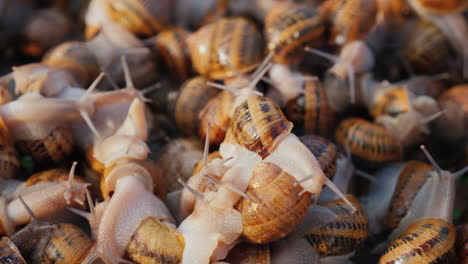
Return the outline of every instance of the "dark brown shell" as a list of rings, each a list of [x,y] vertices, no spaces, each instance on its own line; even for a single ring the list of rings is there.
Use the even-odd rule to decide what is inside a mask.
[[[232,264],[271,264],[270,253],[270,247],[268,244],[264,245],[257,245],[246,243],[241,243],[236,245],[233,249],[230,250],[228,255],[225,261]]]
[[[181,80],[185,80],[192,75],[192,64],[186,40],[189,36],[189,32],[182,28],[177,27],[172,29],[164,31],[158,34],[155,40],[156,49],[160,57],[166,66],[170,74]]]
[[[32,158],[42,166],[55,163],[59,163],[65,159],[71,154],[74,149],[74,139],[70,127],[60,126],[52,130],[44,139],[40,140],[20,140],[15,142],[18,149],[21,153],[32,156]]]
[[[235,99],[235,95],[228,91],[223,91],[208,101],[199,114],[200,125],[199,126],[199,134],[201,139],[205,140],[208,128],[208,124],[210,124],[210,137],[209,142],[210,146],[215,147],[219,145],[224,140],[226,133],[229,128],[231,122],[230,113],[234,103]]]
[[[400,263],[436,264],[445,263],[454,263],[451,255],[451,251],[454,245],[455,239],[455,230],[452,224],[440,219],[430,218],[425,218],[415,222],[408,227],[408,229],[395,240],[393,241],[379,261],[379,264]]]
[[[148,218],[143,220],[133,236],[132,237],[129,244],[126,249],[125,258],[135,262],[135,263],[156,264],[176,264],[182,262],[182,256],[185,245],[183,236],[176,231],[160,223],[153,218]]]
[[[252,173],[253,175],[249,183],[246,193],[252,201],[241,198],[235,207],[241,213],[244,227],[242,236],[248,241],[252,243],[261,244],[268,243],[279,239],[285,236],[294,229],[301,221],[305,215],[311,202],[311,197],[307,194],[298,195],[303,190],[300,185],[294,186],[297,181],[295,178],[274,164],[269,162],[263,162],[256,166]]]
[[[104,9],[107,15],[114,21],[127,29],[137,35],[144,36],[152,36],[166,28],[170,24],[171,14],[170,8],[172,4],[170,0],[153,1],[145,0],[115,0],[106,2]]]
[[[84,43],[76,41],[68,41],[59,45],[47,52],[42,61],[46,65],[68,70],[82,86],[86,86],[92,82],[99,74],[100,70],[96,57],[87,47]]]
[[[2,118],[0,118],[0,177],[7,178],[14,177],[20,166],[21,166],[18,154],[15,149],[9,135],[8,129]]]
[[[314,134],[326,137],[330,136],[336,124],[336,112],[330,107],[325,89],[319,80],[305,80],[303,90],[305,92],[287,103],[286,109],[285,113],[289,120],[295,124],[295,126],[303,127],[306,134]]]
[[[230,128],[232,132],[233,138],[238,144],[258,154],[263,158],[267,157],[275,148],[281,139],[289,134],[292,129],[292,123],[287,120],[278,106],[268,98],[260,96],[252,96],[236,108],[232,120]]]
[[[357,249],[368,236],[368,219],[362,207],[355,197],[351,195],[346,195],[347,199],[355,206],[357,210],[354,214],[351,207],[341,199],[322,204],[321,205],[336,213],[336,219],[322,226],[309,230],[305,236],[307,240],[318,253],[322,257],[343,255],[351,252]]]
[[[0,240],[0,263],[11,264],[27,264],[20,252],[14,243],[7,237],[2,237]]]
[[[438,102],[442,109],[446,110],[445,114],[435,120],[435,130],[439,138],[445,142],[449,142],[453,143],[460,142],[468,137],[468,85],[459,85],[453,87],[445,92],[439,97]]]
[[[452,13],[459,11],[467,7],[468,3],[466,0],[413,0],[413,1],[426,10],[439,14],[443,14]]]
[[[335,137],[337,143],[346,150],[346,146],[349,146],[354,161],[358,164],[368,167],[378,167],[386,163],[393,161],[398,161],[402,159],[402,149],[397,138],[390,133],[387,129],[381,126],[360,118],[349,118],[342,121],[338,126],[336,130]]]
[[[415,161],[408,161],[400,171],[397,184],[391,200],[386,220],[386,226],[393,229],[397,227],[401,220],[406,214],[418,192],[427,181],[430,176],[428,172],[432,170],[432,166],[423,162]]]
[[[267,42],[267,50],[274,53],[273,60],[278,63],[288,64],[298,59],[304,52],[304,46],[314,47],[320,44],[322,35],[325,31],[325,24],[323,20],[319,15],[317,11],[308,8],[291,5],[280,5],[270,10],[265,20],[265,35]]]
[[[174,116],[178,128],[181,133],[187,136],[197,136],[199,131],[200,121],[199,116],[202,111],[207,103],[219,93],[219,89],[211,87],[207,84],[207,80],[203,77],[195,77],[185,82],[182,86],[176,103]]]
[[[251,71],[261,62],[263,55],[263,43],[259,32],[254,24],[245,18],[224,18],[214,23],[204,26],[194,33],[188,38],[188,42],[193,66],[198,73],[211,79],[224,79],[236,76],[237,72],[232,67],[243,73]],[[229,64],[225,63],[227,60]]]
[[[310,150],[317,160],[321,168],[324,173],[328,178],[332,179],[335,173],[336,169],[337,150],[335,145],[331,142],[319,136],[315,135],[304,135],[299,138],[302,143]]]

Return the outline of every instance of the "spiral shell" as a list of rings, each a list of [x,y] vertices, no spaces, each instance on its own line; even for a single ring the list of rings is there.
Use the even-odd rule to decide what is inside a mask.
[[[303,7],[292,5],[280,5],[270,10],[265,20],[265,35],[267,42],[267,50],[274,53],[273,60],[278,63],[288,64],[298,59],[304,52],[304,47],[309,46],[313,47],[320,44],[321,37],[325,31],[325,24],[323,20],[319,15],[317,11]]]
[[[68,41],[59,45],[47,52],[42,61],[45,65],[65,69],[72,73],[75,78],[82,86],[86,86],[92,82],[98,76],[100,69],[96,57],[87,47],[84,43],[76,41]]]
[[[355,161],[358,163],[368,167],[372,167],[379,166],[388,162],[401,160],[402,156],[402,150],[397,138],[390,133],[386,128],[372,123],[366,120],[359,118],[349,118],[342,121],[337,127],[335,135],[336,142],[344,148],[349,147]]]
[[[64,182],[68,181],[69,177],[69,171],[64,169],[59,169],[55,168],[57,169],[52,169],[39,172],[36,173],[32,175],[24,182],[23,186],[26,187],[32,186],[40,183],[51,182]],[[75,175],[73,180],[76,182],[82,183],[86,183],[86,181],[80,177],[79,177]]]
[[[126,28],[130,31],[137,35],[144,36],[152,36],[166,28],[170,22],[170,7],[171,5],[169,0],[158,1],[140,0],[114,0],[110,1],[105,1],[104,10],[110,19]]]
[[[192,60],[193,66],[198,73],[211,79],[224,79],[236,76],[238,71],[242,73],[251,71],[260,63],[263,55],[263,46],[260,34],[254,24],[245,18],[224,18],[214,23],[204,26],[194,33],[187,39]]]
[[[391,200],[389,209],[386,220],[386,226],[393,229],[397,227],[402,218],[406,215],[411,204],[418,192],[431,175],[428,172],[432,170],[431,166],[423,162],[415,161],[409,161],[400,171],[397,184]]]
[[[74,140],[73,135],[69,127],[59,126],[54,129],[44,138],[40,140],[19,140],[15,142],[16,145],[21,153],[32,156],[32,158],[40,164],[45,165],[52,163],[58,163],[64,160],[71,154],[74,149]]]
[[[190,57],[186,40],[189,36],[189,32],[182,28],[177,27],[172,29],[164,31],[158,34],[155,40],[155,48],[162,59],[168,70],[170,74],[181,80],[187,79],[192,73],[192,63]]]
[[[315,157],[319,163],[322,170],[327,177],[331,179],[334,175],[336,171],[336,165],[337,153],[336,146],[331,142],[319,136],[315,135],[305,135],[299,138],[302,143],[310,150]]]
[[[154,264],[174,264],[181,263],[182,259],[182,256],[185,245],[184,239],[182,235],[170,228],[162,224],[153,218],[147,218],[140,223],[140,225],[132,237],[129,244],[126,249],[125,258],[135,262],[135,263]]]
[[[26,264],[27,263],[14,243],[7,237],[2,237],[0,240],[0,263],[22,264]]]
[[[39,258],[35,260],[44,263],[69,264],[75,264],[82,263],[82,261],[92,246],[93,243],[86,233],[76,226],[68,223],[59,223],[51,232],[50,237],[47,237],[46,241],[43,247],[43,251],[35,254]]]
[[[310,195],[304,194],[299,195],[303,189],[299,185],[295,186],[297,180],[292,176],[274,164],[269,162],[263,162],[256,166],[252,173],[253,174],[246,192],[247,196],[251,198],[251,202],[243,198],[236,204],[236,209],[241,212],[244,227],[242,236],[248,241],[252,243],[262,244],[271,242],[279,239],[285,236],[295,228],[299,224],[306,213],[311,201]]]
[[[204,77],[195,77],[185,82],[180,89],[179,97],[176,102],[175,111],[174,115],[178,129],[186,136],[195,136],[198,134],[200,123],[199,115],[204,115],[202,109],[204,109],[208,102],[219,93],[218,89],[208,86],[207,81]],[[214,125],[217,122],[213,122]]]
[[[274,149],[280,140],[291,132],[292,128],[292,123],[287,120],[277,105],[268,98],[259,96],[252,96],[236,108],[232,120],[230,129],[231,129],[234,140],[239,144],[250,150],[255,152],[263,158],[267,157]]]
[[[322,204],[321,206],[325,207],[336,213],[336,219],[322,226],[315,228],[307,232],[305,238],[318,253],[321,257],[328,256],[334,256],[343,255],[351,252],[358,248],[368,235],[368,219],[362,207],[355,197],[351,195],[346,196],[357,209],[355,213],[353,213],[350,207],[341,199]]]
[[[304,87],[304,93],[294,99],[289,101],[287,104],[285,113],[289,120],[297,126],[304,128],[304,133],[309,134],[314,134],[326,137],[331,134],[336,124],[336,112],[330,107],[325,89],[318,79],[310,79],[303,81]]]
[[[453,247],[455,240],[455,230],[452,224],[449,223],[440,219],[432,218],[425,218],[415,222],[408,227],[408,229],[395,240],[393,241],[379,261],[379,264],[396,263],[418,263],[422,264],[437,263],[451,263],[451,250]]]
[[[413,3],[420,8],[424,8],[426,10],[436,14],[443,14],[459,12],[468,6],[468,2],[464,0],[411,0]]]
[[[266,244],[267,245],[257,245],[246,243],[239,243],[234,248],[229,251],[229,254],[225,260],[229,263],[238,264],[271,264],[270,249],[270,245]]]

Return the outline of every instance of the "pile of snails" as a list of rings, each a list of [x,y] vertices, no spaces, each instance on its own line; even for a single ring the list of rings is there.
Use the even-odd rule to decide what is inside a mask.
[[[98,263],[267,264],[468,263],[468,53],[468,0],[393,0],[0,0],[0,53],[3,59],[0,63],[0,263]]]

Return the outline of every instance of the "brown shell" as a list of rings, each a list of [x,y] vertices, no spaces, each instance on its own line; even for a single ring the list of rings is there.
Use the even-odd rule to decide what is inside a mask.
[[[125,258],[135,262],[135,263],[154,264],[176,264],[182,262],[182,256],[185,245],[183,236],[176,231],[160,223],[153,218],[146,218],[140,225],[131,239],[129,244],[126,249]]]
[[[1,237],[0,240],[0,263],[11,264],[27,264],[20,252],[14,243],[7,237]]]
[[[275,148],[281,139],[289,134],[292,129],[292,123],[287,120],[278,106],[268,98],[260,96],[251,96],[244,102],[235,109],[230,128],[232,132],[233,138],[237,143],[246,148],[257,153],[263,158],[267,157]]]
[[[251,202],[244,198],[241,198],[235,207],[241,213],[244,227],[242,236],[248,241],[252,243],[262,244],[271,242],[279,239],[285,236],[290,232],[294,230],[304,217],[311,202],[311,197],[307,194],[298,195],[303,190],[300,185],[294,186],[297,181],[295,178],[274,164],[269,162],[262,162],[254,168],[246,193],[252,201]]]
[[[435,13],[442,14],[453,13],[461,10],[467,7],[468,3],[466,0],[411,0],[415,2],[419,5],[419,6],[427,10]]]
[[[194,33],[188,38],[188,42],[193,66],[198,73],[211,79],[224,79],[236,76],[237,72],[232,67],[242,73],[251,71],[261,62],[263,55],[263,44],[260,33],[254,24],[245,18],[223,18],[215,23],[204,26]],[[225,59],[229,64],[225,63]]]
[[[344,149],[349,146],[354,161],[367,167],[375,167],[393,161],[398,161],[402,159],[402,149],[397,138],[390,133],[387,129],[381,126],[360,118],[349,118],[342,121],[338,126],[336,130],[335,137],[337,144],[341,145]]]
[[[314,80],[305,80],[303,89],[304,93],[292,100],[290,100],[287,104],[285,113],[289,120],[297,126],[304,128],[304,133],[309,134],[314,134],[326,137],[330,136],[336,124],[336,112],[330,107],[324,86],[321,83],[318,79]]]
[[[105,2],[104,9],[106,13],[111,19],[135,34],[142,36],[152,36],[166,28],[170,23],[170,0],[153,1],[147,0],[114,0]]]
[[[381,95],[374,99],[373,105],[370,110],[371,115],[375,118],[386,115],[392,116],[396,116],[400,114],[409,112],[411,107],[411,103],[408,99],[408,92],[406,88],[400,87],[397,87],[388,89]],[[379,90],[379,87],[375,88]],[[381,85],[386,85],[385,83]]]
[[[270,248],[269,244],[263,245],[257,245],[246,243],[240,243],[230,250],[228,255],[225,260],[227,262],[233,264],[271,264],[270,253]]]
[[[156,49],[162,60],[166,66],[170,74],[182,80],[188,79],[192,73],[192,63],[190,57],[186,40],[189,36],[189,32],[182,28],[177,27],[172,29],[164,31],[158,34],[155,41]]]
[[[417,161],[408,161],[400,171],[397,184],[391,200],[385,224],[389,227],[393,229],[397,227],[401,220],[406,214],[418,192],[427,181],[430,176],[428,172],[432,170],[432,166],[423,162]]]
[[[377,15],[377,4],[375,0],[326,0],[320,8],[321,13],[330,20],[332,24],[331,32],[332,42],[342,45],[355,40],[363,40],[375,23]],[[344,38],[342,41],[336,40],[337,36],[341,36]]]
[[[7,103],[12,101],[12,96],[7,86],[9,84],[2,84],[0,81],[0,105],[3,105]]]
[[[47,241],[44,245],[43,252],[34,254],[39,256],[37,260],[42,262],[40,263],[51,264],[77,264],[82,263],[82,261],[92,246],[93,243],[86,233],[76,226],[68,223],[62,223],[57,225],[57,228],[52,229],[50,235],[47,239]]]
[[[209,142],[210,146],[215,147],[219,145],[224,139],[231,122],[230,113],[234,103],[235,99],[235,95],[228,91],[223,91],[208,101],[199,114],[200,125],[199,126],[199,134],[202,140],[205,140],[208,128],[208,124],[210,124],[210,138]]]
[[[346,195],[347,199],[358,209],[353,214],[351,207],[341,199],[322,204],[321,205],[336,213],[336,219],[322,226],[315,228],[307,232],[306,239],[321,257],[343,255],[351,252],[357,249],[368,236],[368,219],[361,205],[353,195]]]
[[[17,147],[20,152],[27,155],[31,155],[34,160],[40,164],[44,166],[53,163],[59,163],[65,159],[71,154],[74,149],[74,140],[73,135],[69,127],[59,126],[52,130],[44,139],[40,140],[20,140],[15,142]]]
[[[10,178],[15,176],[15,174],[21,165],[18,154],[11,141],[9,134],[8,129],[2,118],[0,118],[0,173],[1,177],[6,178]]]
[[[180,89],[179,96],[176,103],[174,116],[178,128],[181,133],[187,136],[197,136],[198,134],[200,122],[199,115],[202,110],[209,101],[219,93],[219,89],[214,88],[207,85],[207,80],[203,77],[195,77],[185,82]]]
[[[84,42],[74,41],[68,41],[59,45],[47,52],[42,61],[46,65],[68,70],[82,86],[86,86],[92,82],[99,74],[100,70],[96,57],[87,47]]]
[[[322,35],[325,31],[325,24],[323,20],[319,15],[317,11],[304,7],[293,5],[280,5],[270,10],[265,20],[265,35],[267,43],[267,50],[274,53],[273,60],[278,63],[288,64],[293,62],[298,59],[304,52],[304,46],[316,47],[320,44]]]
[[[434,121],[436,132],[441,139],[446,142],[461,142],[468,134],[468,85],[459,85],[453,87],[445,92],[439,97],[438,102],[442,109],[446,110],[446,113]]]
[[[379,261],[379,264],[402,263],[434,264],[447,263],[456,263],[451,260],[451,251],[454,245],[455,239],[455,230],[452,224],[440,219],[430,218],[424,218],[411,224],[406,231],[393,241]]]
[[[415,26],[408,35],[402,48],[400,49],[401,55],[407,62],[415,73],[424,74],[434,74],[446,72],[450,67],[450,62],[449,58],[453,57],[454,52],[451,45],[450,41],[445,37],[444,33],[435,26],[426,22],[421,21],[415,25]]]
[[[309,149],[316,158],[319,163],[320,167],[324,173],[328,178],[332,179],[335,173],[336,169],[337,150],[335,144],[319,136],[315,135],[304,135],[299,138],[302,143]]]
[[[52,169],[39,172],[36,173],[31,176],[24,182],[24,186],[27,187],[40,183],[47,182],[63,182],[68,181],[69,175],[69,171],[64,169],[59,169],[55,168],[57,169]],[[73,179],[76,182],[82,183],[86,183],[86,181],[80,177],[79,177],[75,175]]]

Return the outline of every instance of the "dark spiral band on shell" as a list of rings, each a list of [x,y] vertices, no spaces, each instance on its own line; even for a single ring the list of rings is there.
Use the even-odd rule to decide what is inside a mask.
[[[331,142],[319,136],[315,135],[305,135],[299,138],[302,143],[309,149],[318,161],[321,168],[324,173],[328,178],[332,179],[336,171],[336,166],[337,150],[335,145]]]

